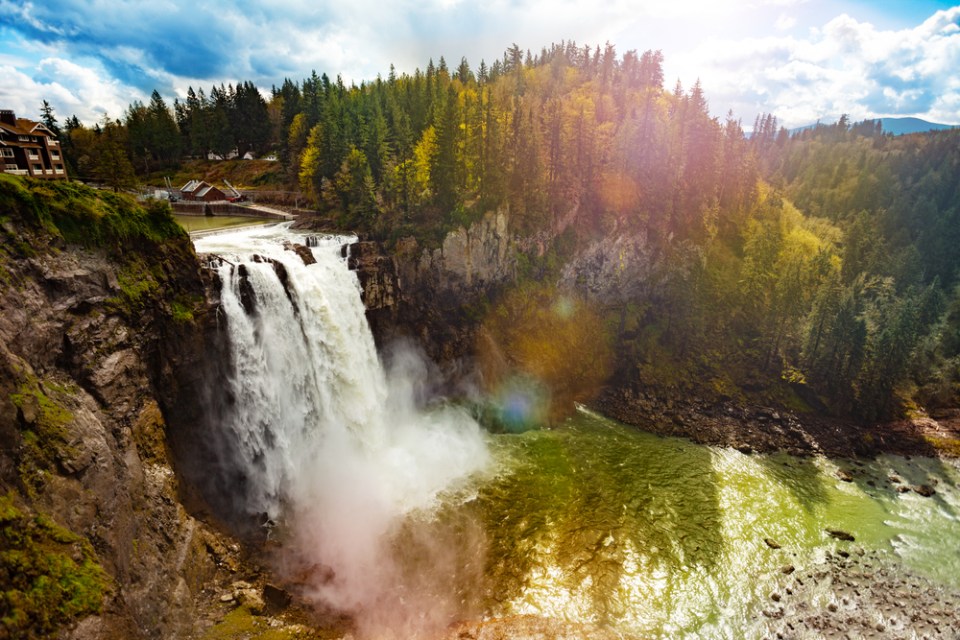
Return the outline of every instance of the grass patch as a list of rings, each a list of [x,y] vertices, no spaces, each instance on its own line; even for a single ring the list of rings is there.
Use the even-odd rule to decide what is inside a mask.
[[[174,186],[178,188],[194,178],[223,186],[224,178],[239,189],[261,188],[286,189],[285,178],[280,163],[263,160],[249,160],[236,159],[220,161],[195,160],[184,163],[171,177],[169,170],[152,174],[148,182],[162,187],[164,177],[169,176]]]
[[[12,492],[0,497],[0,628],[9,633],[3,637],[41,637],[50,635],[77,618],[101,612],[103,596],[110,590],[107,576],[96,560],[92,547],[88,541],[57,525],[43,515],[32,516],[18,508]]]
[[[189,323],[193,322],[195,318],[195,314],[200,312],[205,304],[205,300],[203,296],[195,295],[180,295],[170,303],[170,313],[171,317],[175,322],[182,323]]]
[[[194,318],[192,308],[185,305],[179,301],[175,300],[171,305],[171,315],[174,321],[178,322],[187,323],[192,322]]]
[[[219,622],[202,636],[201,640],[317,640],[342,637],[340,633],[311,629],[302,625],[279,627],[271,627],[269,618],[253,615],[247,607],[241,606],[232,610]]]
[[[944,438],[933,436],[924,436],[925,440],[938,451],[950,457],[960,458],[960,438]]]
[[[121,252],[142,243],[156,243],[186,234],[174,220],[168,202],[153,201],[143,207],[128,195],[92,189],[84,185],[68,181],[43,181],[2,174],[0,178],[0,210],[12,218],[19,218],[46,232],[69,243],[89,247],[111,248]],[[19,247],[20,254],[28,255],[38,247]]]
[[[144,264],[138,261],[133,261],[121,269],[118,274],[118,281],[124,303],[134,309],[142,308],[148,299],[159,290],[159,285],[153,275]]]

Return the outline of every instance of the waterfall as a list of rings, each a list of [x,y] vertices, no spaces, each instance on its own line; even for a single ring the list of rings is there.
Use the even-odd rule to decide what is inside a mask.
[[[400,575],[390,541],[411,514],[429,513],[452,491],[489,465],[490,458],[481,429],[465,411],[448,405],[426,410],[417,407],[413,396],[423,365],[409,354],[399,358],[394,372],[383,371],[366,319],[356,275],[348,269],[340,251],[344,238],[320,236],[311,251],[317,263],[308,265],[296,252],[284,249],[285,241],[303,241],[282,226],[207,237],[196,241],[197,253],[213,253],[225,259],[217,269],[222,284],[221,307],[230,349],[229,373],[223,381],[231,401],[221,417],[220,431],[231,440],[232,464],[244,475],[247,512],[264,514],[280,524],[281,568],[292,574],[299,572],[303,596],[338,611],[375,620],[372,633],[379,637],[417,637],[410,621],[424,618],[424,612],[410,607],[435,607],[436,603],[422,602],[396,585]]]

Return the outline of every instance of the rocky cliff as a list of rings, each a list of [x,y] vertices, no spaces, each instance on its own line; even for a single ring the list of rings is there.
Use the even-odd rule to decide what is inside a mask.
[[[436,248],[425,247],[413,237],[402,238],[389,250],[379,242],[362,241],[350,246],[350,267],[356,270],[361,283],[368,319],[378,343],[382,347],[396,340],[413,339],[433,361],[453,367],[462,359],[471,357],[475,349],[476,330],[489,302],[500,289],[515,278],[518,252],[504,212],[489,212],[472,225],[455,229],[446,236],[441,246]]]
[[[164,638],[189,636],[195,629],[197,595],[231,563],[231,542],[188,514],[179,496],[190,491],[177,480],[170,454],[166,416],[175,415],[181,426],[198,412],[196,395],[188,388],[203,352],[191,351],[202,343],[203,286],[189,239],[160,206],[146,212],[124,198],[64,183],[50,186],[2,177],[0,184],[0,488],[0,577],[4,585],[0,601],[0,627],[11,637],[58,635],[64,638]]]

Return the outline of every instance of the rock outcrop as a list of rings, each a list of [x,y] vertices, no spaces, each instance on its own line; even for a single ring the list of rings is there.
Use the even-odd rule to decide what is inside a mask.
[[[661,287],[663,283],[651,276],[657,271],[659,256],[644,234],[620,235],[610,240],[596,241],[580,252],[578,256],[566,264],[562,270],[560,281],[561,288],[576,292],[593,303],[623,305],[633,299],[650,297],[657,287]]]
[[[203,342],[196,336],[203,307],[203,288],[189,239],[174,227],[166,227],[169,238],[148,225],[167,222],[143,217],[144,231],[115,244],[101,236],[95,219],[85,220],[92,242],[67,241],[58,230],[56,213],[44,224],[42,215],[46,210],[70,205],[39,194],[10,197],[11,185],[4,182],[0,196],[3,217],[0,278],[0,487],[17,510],[64,530],[92,548],[103,575],[102,584],[85,584],[89,605],[57,619],[51,611],[31,611],[29,599],[3,599],[0,608],[11,607],[17,627],[8,630],[14,636],[59,628],[60,638],[169,638],[193,635],[199,593],[231,563],[230,541],[191,515],[181,502],[181,493],[190,491],[178,480],[168,444],[168,415],[179,407],[190,417],[189,371],[201,355],[183,347]],[[75,195],[78,207],[94,204],[98,196],[84,189]],[[68,589],[45,605],[55,606],[57,597],[72,597]],[[41,220],[31,219],[30,211],[41,211]],[[130,205],[108,201],[103,207]],[[38,615],[49,619],[38,627]]]
[[[468,228],[458,228],[448,234],[439,248],[432,249],[425,247],[413,237],[402,238],[389,252],[380,242],[362,241],[349,246],[349,264],[358,274],[369,321],[378,345],[383,346],[400,339],[413,339],[433,361],[445,366],[453,366],[473,353],[480,312],[503,286],[516,276],[517,248],[508,228],[508,217],[502,212],[489,212]]]

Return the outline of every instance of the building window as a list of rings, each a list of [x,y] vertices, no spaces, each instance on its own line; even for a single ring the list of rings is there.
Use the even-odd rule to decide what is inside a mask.
[[[17,164],[13,164],[9,163],[7,164],[6,165],[6,170],[10,171],[13,170],[18,170],[19,168]]]
[[[52,151],[51,154],[51,158],[54,160],[58,160],[60,159],[60,155],[59,152],[55,151]]]
[[[42,174],[43,170],[41,165],[37,164],[33,164],[33,172],[38,174]]]
[[[13,149],[9,148],[4,148],[3,147],[2,152],[3,157],[14,157],[14,153]]]
[[[28,136],[22,135],[18,135],[18,140],[22,142],[30,142],[30,137]]]

